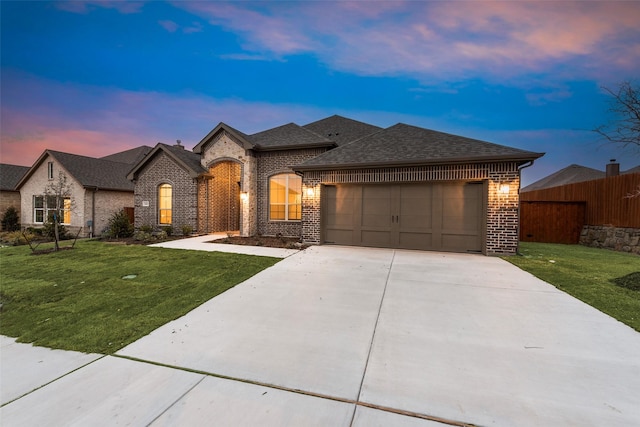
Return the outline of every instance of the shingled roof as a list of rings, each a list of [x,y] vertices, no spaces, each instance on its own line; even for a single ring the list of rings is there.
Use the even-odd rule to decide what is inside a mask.
[[[515,161],[524,163],[541,157],[543,153],[536,153],[478,140],[399,123],[393,126],[362,138],[322,154],[294,168],[301,171],[327,169],[395,166],[461,163],[491,161]]]
[[[334,115],[323,119],[313,122],[303,126],[304,128],[312,131],[335,142],[339,146],[349,143],[376,132],[383,130],[380,127],[347,118],[338,115]]]
[[[521,189],[521,192],[525,192],[575,183],[593,180],[603,178],[606,176],[605,172],[596,169],[574,164],[572,164],[535,182]]]
[[[105,160],[112,161],[129,164],[133,166],[143,159],[153,148],[149,146],[144,145],[139,147],[102,157],[99,159]]]
[[[200,164],[200,155],[186,149],[182,146],[172,146],[162,143],[158,143],[144,158],[142,161],[135,165],[136,166],[125,175],[128,180],[132,180],[136,179],[138,172],[152,159],[161,152],[166,154],[185,170],[193,179],[208,171]]]
[[[76,180],[85,188],[98,188],[106,190],[127,191],[134,191],[133,183],[127,180],[126,176],[132,164],[117,162],[50,150],[44,152],[20,181],[16,187],[19,188],[31,175],[46,158],[50,156],[54,159]]]
[[[259,151],[266,150],[276,150],[315,147],[336,147],[335,142],[310,130],[293,123],[288,124],[253,134],[248,137],[250,142],[254,144],[254,149]]]
[[[16,187],[22,178],[28,171],[31,168],[24,166],[15,165],[7,164],[0,164],[0,191],[16,191]]]

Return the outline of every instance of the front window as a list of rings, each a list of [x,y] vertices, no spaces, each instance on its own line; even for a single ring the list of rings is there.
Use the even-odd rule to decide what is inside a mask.
[[[59,215],[60,223],[68,225],[71,223],[71,199],[68,197],[46,196],[34,196],[33,206],[34,206],[33,222],[41,224],[52,219],[54,215]]]
[[[159,224],[172,224],[172,186],[168,184],[162,184],[159,188],[159,195],[158,199],[159,211]]]
[[[301,195],[302,179],[298,175],[292,174],[280,174],[271,178],[269,182],[269,220],[292,221],[297,221],[301,220]]]

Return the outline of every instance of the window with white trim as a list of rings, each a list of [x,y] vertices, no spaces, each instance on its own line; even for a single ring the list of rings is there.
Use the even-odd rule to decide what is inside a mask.
[[[71,222],[71,198],[67,197],[45,196],[34,196],[33,201],[34,212],[33,213],[33,223],[40,224],[52,220],[54,215],[59,215],[61,225],[62,224],[69,225]]]
[[[47,167],[48,180],[53,180],[54,178],[54,169],[53,171],[54,166],[53,162],[48,162]]]
[[[158,195],[158,202],[159,212],[158,216],[159,224],[166,224],[168,225],[172,223],[172,186],[169,184],[163,184],[159,186]]]
[[[276,221],[301,221],[302,180],[300,176],[291,173],[289,174],[281,174],[271,177],[269,181],[269,219]]]

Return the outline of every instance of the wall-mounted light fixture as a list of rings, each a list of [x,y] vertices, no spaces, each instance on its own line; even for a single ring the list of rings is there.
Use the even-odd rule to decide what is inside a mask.
[[[310,188],[307,188],[306,193],[308,197],[314,197],[314,189],[312,187],[308,187]]]
[[[510,192],[510,185],[508,184],[500,184],[499,187],[499,192],[503,194],[509,194]]]
[[[248,199],[248,193],[246,191],[242,191],[241,193],[240,191],[240,199],[243,201],[247,201]]]

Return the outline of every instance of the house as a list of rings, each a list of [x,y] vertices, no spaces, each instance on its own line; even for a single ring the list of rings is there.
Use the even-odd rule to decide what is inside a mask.
[[[126,177],[129,170],[151,150],[147,145],[101,158],[94,158],[46,149],[15,186],[21,196],[21,226],[41,227],[47,219],[51,210],[62,209],[62,223],[74,233],[81,229],[81,237],[99,234],[107,227],[109,218],[116,212],[126,207],[133,207],[134,186]],[[70,188],[70,193],[61,200],[45,196],[45,189],[51,185],[59,185],[61,177],[65,177]]]
[[[200,232],[238,231],[242,235],[277,235],[298,237],[304,242],[314,244],[333,244],[479,253],[490,255],[515,253],[518,243],[518,192],[520,185],[520,169],[531,165],[541,154],[403,124],[383,128],[335,115],[303,126],[292,123],[249,135],[223,123],[218,124],[189,152],[180,145],[159,144],[131,170],[128,176],[135,184],[135,225],[170,226],[177,228],[187,225]]]
[[[16,190],[16,186],[20,180],[26,173],[29,169],[29,167],[7,164],[0,164],[0,216],[1,218],[9,207],[13,207],[17,210],[19,215],[21,205],[20,198],[20,193]]]

